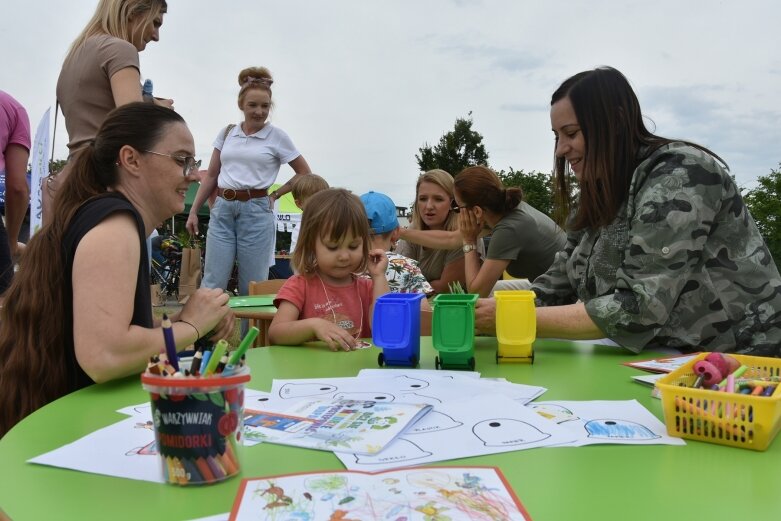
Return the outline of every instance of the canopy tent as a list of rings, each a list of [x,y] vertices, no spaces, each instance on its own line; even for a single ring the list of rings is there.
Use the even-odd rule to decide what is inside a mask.
[[[185,196],[185,204],[184,213],[189,214],[193,204],[195,197],[200,186],[200,183],[192,183],[189,187],[187,192]],[[198,211],[198,215],[204,217],[209,217],[209,207],[205,202]]]

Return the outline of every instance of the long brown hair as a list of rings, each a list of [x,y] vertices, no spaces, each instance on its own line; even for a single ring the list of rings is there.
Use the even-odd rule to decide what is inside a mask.
[[[610,224],[616,217],[619,210],[628,198],[630,185],[633,174],[638,165],[655,150],[664,145],[678,140],[661,137],[654,134],[645,126],[638,99],[626,77],[613,67],[602,67],[579,73],[565,80],[552,95],[551,105],[565,98],[569,98],[585,141],[585,153],[583,171],[579,184],[579,199],[576,212],[569,224],[570,229],[596,228]],[[565,157],[554,158],[556,185],[554,196],[557,220],[568,214],[571,206],[569,179]],[[685,142],[690,145],[703,150],[723,162],[719,156],[697,144]]]
[[[120,149],[127,145],[141,151],[152,149],[164,135],[168,125],[184,121],[174,110],[147,103],[137,102],[122,106],[110,112],[97,134],[94,142],[80,151],[67,181],[58,192],[54,202],[53,219],[30,239],[11,286],[4,296],[4,306],[0,312],[0,427],[0,437],[21,419],[43,405],[71,391],[66,365],[65,350],[67,335],[72,336],[72,323],[66,323],[64,311],[73,305],[66,301],[68,276],[65,272],[66,260],[62,242],[69,224],[81,205],[89,199],[105,193],[120,182],[116,164]]]
[[[364,272],[367,266],[370,238],[368,220],[363,204],[359,198],[347,190],[339,188],[330,188],[318,192],[308,199],[303,211],[298,241],[292,257],[292,263],[295,270],[299,275],[310,276],[317,272],[316,249],[316,242],[318,238],[325,239],[334,242],[338,242],[349,233],[363,241],[363,262],[355,272]]]
[[[523,193],[520,187],[505,187],[495,172],[486,166],[472,166],[464,169],[455,177],[454,187],[458,192],[463,204],[470,207],[478,206],[499,216],[503,216],[515,209],[523,198]]]

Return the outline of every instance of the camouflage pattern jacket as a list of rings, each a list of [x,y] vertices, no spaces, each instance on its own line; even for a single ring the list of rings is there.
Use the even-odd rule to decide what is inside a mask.
[[[768,356],[781,356],[781,278],[774,262],[732,179],[722,165],[708,154],[679,141],[663,146],[651,153],[633,173],[628,200],[613,223],[606,227],[569,232],[566,248],[558,253],[550,269],[533,282],[538,305],[547,306],[584,302],[588,315],[605,335],[631,351],[638,352],[647,347],[673,347],[685,351],[725,351]]]

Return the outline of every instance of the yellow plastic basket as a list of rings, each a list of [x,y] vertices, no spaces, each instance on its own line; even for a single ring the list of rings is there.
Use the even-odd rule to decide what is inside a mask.
[[[661,393],[665,424],[669,435],[673,436],[762,451],[766,449],[781,428],[781,385],[776,384],[776,389],[770,397],[722,392],[692,387],[696,379],[693,367],[697,361],[705,358],[709,353],[702,353],[694,359],[657,381],[656,385]],[[781,359],[740,355],[730,355],[749,368],[741,378],[759,378],[781,375]]]

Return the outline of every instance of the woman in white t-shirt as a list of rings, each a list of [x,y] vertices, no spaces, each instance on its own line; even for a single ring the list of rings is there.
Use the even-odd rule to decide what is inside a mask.
[[[216,188],[218,197],[211,211],[207,235],[205,267],[202,285],[208,288],[226,288],[235,260],[239,266],[239,292],[245,296],[248,292],[249,282],[266,280],[273,255],[275,232],[273,209],[275,200],[291,190],[289,181],[269,195],[268,188],[275,182],[282,164],[288,163],[298,175],[310,174],[310,167],[284,131],[266,122],[272,103],[272,76],[266,67],[252,67],[240,71],[238,104],[244,115],[244,122],[221,129],[216,139],[207,174],[203,179],[190,211],[186,226],[190,233],[195,234],[198,230],[197,211]]]

